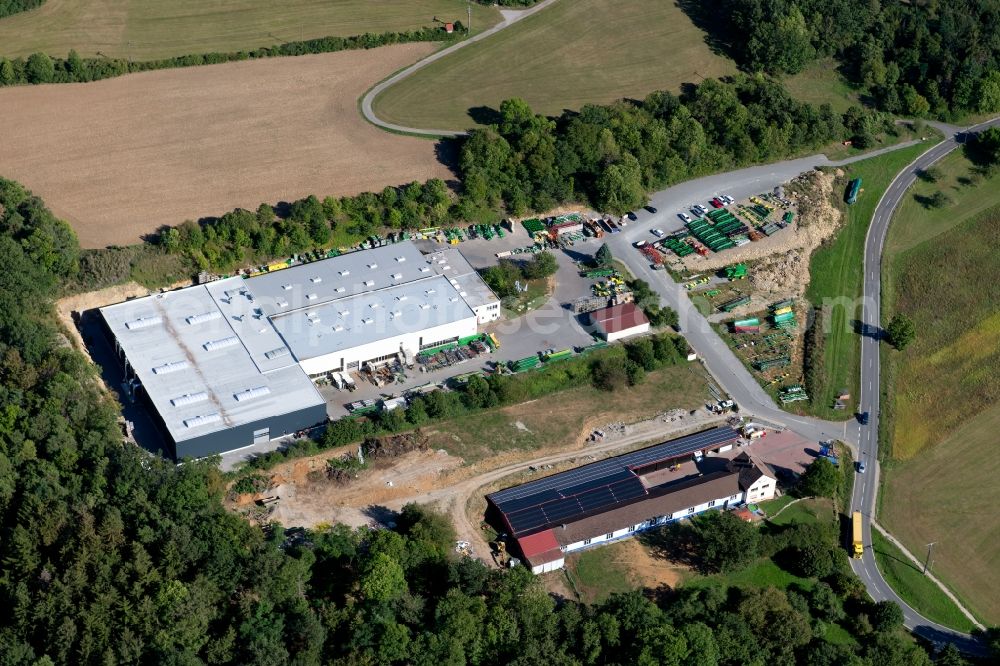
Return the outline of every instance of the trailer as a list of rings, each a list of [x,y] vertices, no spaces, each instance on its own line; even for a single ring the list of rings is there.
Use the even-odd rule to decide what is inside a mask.
[[[544,358],[545,362],[551,362],[568,359],[572,356],[573,350],[569,348],[561,350],[552,352],[546,354]]]
[[[743,305],[750,303],[751,299],[749,296],[741,296],[720,305],[719,309],[726,312],[730,312]]]
[[[860,177],[850,181],[847,188],[846,201],[849,205],[855,203],[860,192],[862,181]]]
[[[725,267],[726,277],[731,281],[740,280],[745,279],[748,275],[748,269],[746,265],[741,263]]]
[[[862,515],[859,511],[855,511],[852,515],[852,535],[851,556],[855,559],[860,559],[863,555],[864,548],[863,541],[863,534]]]
[[[740,320],[733,322],[733,331],[736,333],[760,333],[760,322],[758,318],[750,318],[748,319]]]

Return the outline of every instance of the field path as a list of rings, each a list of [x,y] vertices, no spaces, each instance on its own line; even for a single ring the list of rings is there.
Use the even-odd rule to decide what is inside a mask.
[[[395,132],[437,137],[447,137],[464,136],[468,132],[460,131],[418,128],[408,127],[384,121],[378,118],[374,112],[372,105],[375,98],[388,88],[430,64],[458,50],[492,35],[531,15],[537,13],[552,4],[557,0],[543,0],[531,8],[522,10],[502,10],[504,20],[496,26],[447,48],[436,52],[391,76],[370,89],[362,98],[361,109],[364,118],[378,127]]]
[[[344,196],[434,178],[451,179],[451,173],[438,158],[433,141],[388,134],[365,122],[357,112],[357,100],[370,84],[432,52],[434,44],[415,43],[365,50],[248,61],[139,73],[91,83],[22,86],[0,89],[0,108],[4,108],[4,144],[0,154],[0,174],[23,183],[46,201],[56,214],[71,223],[85,248],[134,243],[161,226],[222,214],[238,206],[253,210],[262,202],[292,201],[310,194]]]

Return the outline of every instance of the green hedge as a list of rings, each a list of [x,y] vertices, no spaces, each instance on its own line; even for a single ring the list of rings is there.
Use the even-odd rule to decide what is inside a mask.
[[[296,41],[249,50],[188,55],[156,60],[136,61],[120,58],[81,58],[74,50],[65,58],[54,58],[42,53],[36,53],[26,58],[0,58],[0,85],[85,82],[117,77],[125,74],[153,70],[214,64],[252,59],[325,53],[347,50],[369,49],[394,44],[434,41],[458,41],[464,34],[464,28],[457,22],[455,32],[449,35],[441,27],[428,27],[418,30],[402,32],[370,33],[345,37],[331,36],[308,40]]]
[[[45,0],[0,0],[0,18],[37,8],[44,4]]]

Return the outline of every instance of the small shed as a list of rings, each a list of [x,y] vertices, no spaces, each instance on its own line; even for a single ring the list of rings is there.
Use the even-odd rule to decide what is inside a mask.
[[[650,328],[650,322],[640,308],[633,303],[623,303],[592,312],[588,316],[590,325],[597,334],[608,342],[612,342],[630,336],[648,332]]]
[[[445,24],[445,30],[447,34],[452,34],[454,31],[454,24],[450,22],[446,23]]]
[[[518,544],[533,573],[538,574],[556,570],[564,566],[564,555],[555,537],[553,530],[551,528],[538,533],[517,538]]]

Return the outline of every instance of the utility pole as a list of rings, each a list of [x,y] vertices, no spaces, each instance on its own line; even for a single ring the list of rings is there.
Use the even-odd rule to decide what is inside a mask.
[[[471,7],[471,3],[467,4],[468,20],[468,26],[467,31],[471,36],[472,24]]]
[[[936,542],[932,542],[927,545],[927,554],[924,565],[923,570],[923,574],[926,575],[931,561],[932,550],[934,545],[936,545]]]

